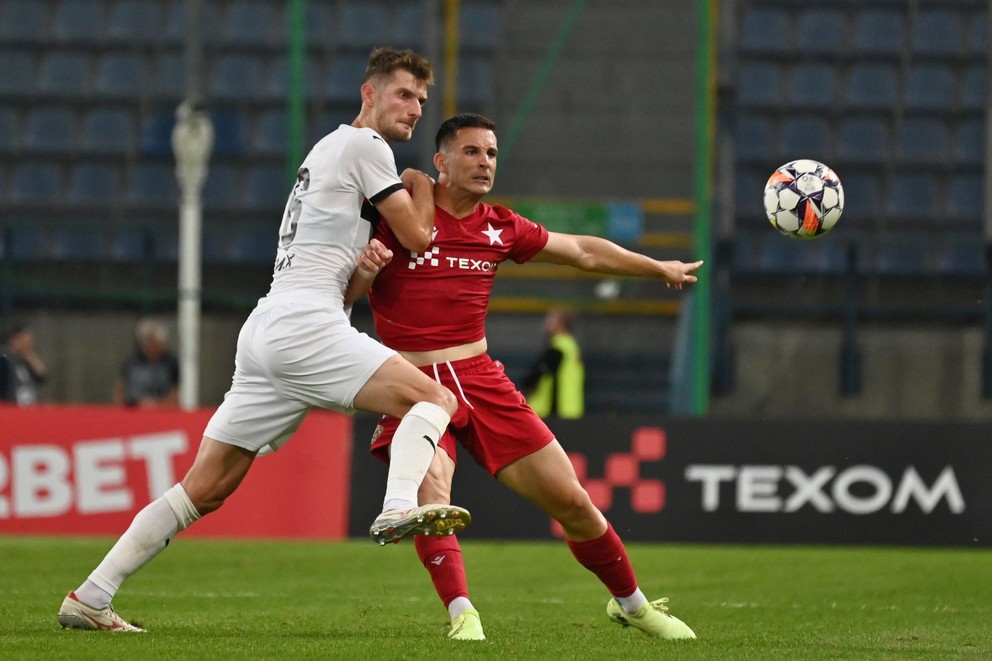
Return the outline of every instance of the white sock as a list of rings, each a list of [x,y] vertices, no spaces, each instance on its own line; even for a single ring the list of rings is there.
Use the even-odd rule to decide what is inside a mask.
[[[419,402],[403,417],[393,437],[390,450],[390,459],[384,503],[384,509],[388,509],[385,504],[399,501],[407,506],[394,509],[406,509],[417,505],[419,487],[433,459],[438,441],[450,420],[450,416],[439,406],[426,402]]]
[[[131,525],[88,578],[74,593],[80,601],[95,608],[106,608],[125,579],[146,564],[167,546],[171,538],[194,522],[199,516],[181,485],[177,483],[165,494],[148,505],[135,516]]]
[[[624,611],[630,614],[636,613],[644,604],[648,603],[646,597],[638,587],[631,595],[624,597],[614,597]]]
[[[447,606],[452,621],[465,611],[473,608],[471,601],[466,597],[456,597]]]

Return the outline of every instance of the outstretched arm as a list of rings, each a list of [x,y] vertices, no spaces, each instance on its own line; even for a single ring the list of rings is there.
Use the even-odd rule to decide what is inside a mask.
[[[344,306],[348,307],[361,298],[366,295],[379,271],[391,261],[393,254],[382,242],[373,238],[362,250],[356,258],[357,267],[353,273],[346,289],[344,299]]]
[[[681,289],[684,284],[696,283],[697,279],[695,273],[704,262],[659,261],[645,255],[628,250],[610,241],[598,237],[550,232],[547,245],[530,260],[567,265],[584,271],[615,275],[651,277],[663,279],[669,287]]]

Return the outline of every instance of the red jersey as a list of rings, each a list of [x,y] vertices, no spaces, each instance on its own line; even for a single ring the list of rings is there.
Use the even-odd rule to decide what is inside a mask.
[[[432,242],[425,252],[417,253],[403,248],[383,218],[374,236],[395,253],[391,263],[378,274],[369,293],[376,330],[383,343],[393,349],[404,351],[429,351],[474,342],[485,338],[485,320],[494,279],[499,264],[507,259],[520,263],[526,262],[545,247],[549,232],[543,227],[504,207],[480,203],[474,213],[459,219],[436,207]]]

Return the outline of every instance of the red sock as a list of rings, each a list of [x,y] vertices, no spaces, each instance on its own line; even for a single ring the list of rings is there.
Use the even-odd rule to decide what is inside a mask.
[[[608,522],[608,528],[601,537],[591,540],[578,542],[565,540],[578,562],[595,574],[614,597],[625,597],[631,595],[637,588],[636,577],[622,541]]]
[[[463,556],[456,536],[434,537],[417,535],[414,539],[419,558],[429,573],[437,593],[445,607],[456,598],[469,596]]]

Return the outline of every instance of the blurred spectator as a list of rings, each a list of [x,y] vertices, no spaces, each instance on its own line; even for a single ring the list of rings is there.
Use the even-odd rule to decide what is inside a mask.
[[[14,323],[9,328],[4,338],[4,344],[0,351],[0,401],[16,404],[22,406],[37,404],[39,400],[39,386],[45,382],[47,374],[46,365],[35,351],[35,336],[30,327],[21,323]]]
[[[150,408],[178,406],[179,367],[177,357],[169,350],[169,333],[164,325],[154,320],[141,320],[136,327],[136,348],[133,354],[124,361],[114,393],[114,402],[131,407],[137,406]]]
[[[527,402],[543,419],[554,415],[564,419],[580,419],[584,413],[584,367],[579,346],[571,331],[574,316],[569,310],[553,309],[547,313],[544,322],[544,329],[548,337],[548,345],[523,381],[522,389],[528,393]]]

